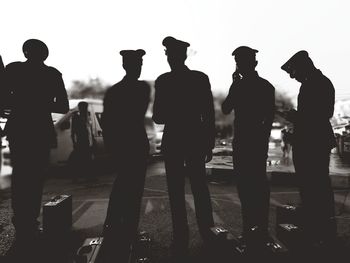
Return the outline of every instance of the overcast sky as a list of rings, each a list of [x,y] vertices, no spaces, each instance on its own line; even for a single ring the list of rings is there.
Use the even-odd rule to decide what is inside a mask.
[[[142,79],[154,80],[157,76],[169,70],[161,43],[164,37],[170,35],[191,43],[187,64],[190,68],[200,70],[208,74],[214,92],[227,93],[231,82],[231,75],[234,69],[234,61],[231,55],[233,49],[241,45],[247,45],[259,50],[257,57],[259,63],[257,69],[260,75],[270,81],[278,89],[286,91],[294,97],[300,85],[279,68],[291,55],[302,49],[307,50],[317,66],[331,79],[335,87],[337,99],[350,99],[349,79],[350,45],[350,17],[349,12],[350,2],[346,0],[264,0],[178,0],[174,1],[164,0],[129,0],[125,1],[111,0],[62,0],[58,1],[48,0],[1,0],[0,13],[0,52],[5,64],[17,60],[24,60],[21,48],[24,41],[29,38],[37,38],[42,40],[49,46],[50,54],[46,64],[54,66],[62,72],[68,89],[72,80],[77,80],[98,77],[107,83],[113,84],[121,79],[124,73],[121,64],[120,50],[143,48],[147,53],[144,58]]]

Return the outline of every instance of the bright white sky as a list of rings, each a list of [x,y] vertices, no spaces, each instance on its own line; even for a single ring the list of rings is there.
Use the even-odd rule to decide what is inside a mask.
[[[120,49],[146,49],[142,78],[152,80],[162,73],[169,70],[161,43],[164,37],[169,35],[191,43],[187,64],[190,68],[200,70],[209,75],[213,91],[227,94],[231,81],[231,75],[234,69],[234,61],[231,53],[237,46],[247,45],[260,50],[257,57],[259,62],[257,69],[261,76],[269,80],[277,89],[284,90],[294,97],[297,93],[299,85],[296,81],[290,80],[288,75],[279,68],[291,55],[302,49],[307,50],[317,66],[331,79],[335,87],[337,99],[350,99],[349,78],[350,48],[350,14],[350,2],[346,0],[228,0],[122,0],[58,0],[2,0],[0,20],[0,52],[5,64],[17,60],[24,60],[21,48],[24,41],[29,38],[37,38],[43,40],[48,46],[51,53],[46,63],[59,69],[63,74],[68,89],[72,80],[86,80],[90,77],[98,77],[108,83],[112,84],[120,80],[124,74],[121,64]]]

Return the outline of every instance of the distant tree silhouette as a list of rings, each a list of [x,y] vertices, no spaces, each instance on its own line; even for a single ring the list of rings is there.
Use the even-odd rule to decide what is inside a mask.
[[[77,80],[73,81],[73,83],[71,87],[68,91],[69,98],[72,99],[92,98],[101,99],[103,98],[105,92],[109,85],[105,84],[103,81],[98,78],[91,78],[87,81],[81,80]]]

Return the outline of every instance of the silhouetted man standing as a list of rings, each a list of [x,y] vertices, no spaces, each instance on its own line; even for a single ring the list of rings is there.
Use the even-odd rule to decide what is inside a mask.
[[[131,244],[135,241],[139,220],[140,209],[144,187],[148,156],[149,154],[149,143],[144,124],[145,113],[148,107],[150,95],[150,86],[144,81],[139,81],[142,65],[142,58],[145,54],[145,50],[124,50],[120,52],[123,58],[123,67],[126,72],[125,77],[119,82],[106,91],[104,102],[104,110],[101,118],[105,146],[109,152],[117,174],[110,196],[106,219],[105,218],[103,253],[105,258],[103,262],[128,262],[128,257]]]
[[[336,236],[336,223],[334,217],[334,196],[329,176],[329,162],[331,149],[336,146],[335,138],[333,132],[329,119],[333,116],[335,95],[334,87],[331,82],[320,70],[316,68],[306,51],[299,51],[288,60],[281,68],[288,73],[291,77],[301,83],[298,99],[298,104],[297,111],[291,111],[287,116],[294,124],[293,153],[293,160],[299,185],[302,204],[305,217],[304,227],[311,242],[332,242]]]
[[[48,164],[50,148],[56,144],[56,136],[51,116],[51,112],[66,113],[69,109],[67,95],[61,73],[56,69],[43,64],[49,53],[47,46],[42,41],[35,39],[29,39],[23,45],[23,52],[27,60],[23,62],[14,62],[6,66],[5,73],[6,87],[10,113],[5,129],[9,142],[13,172],[11,179],[12,205],[14,214],[13,221],[16,231],[16,241],[26,246],[32,245],[38,233],[38,223],[37,218],[40,212],[45,170]]]
[[[274,114],[275,101],[274,88],[268,81],[260,77],[255,69],[257,65],[256,56],[257,50],[244,46],[235,49],[232,54],[235,58],[236,64],[236,70],[233,74],[233,82],[230,88],[229,93],[222,105],[222,110],[224,114],[229,114],[233,109],[235,116],[234,122],[233,159],[234,169],[237,176],[237,187],[241,204],[243,224],[243,237],[247,243],[248,247],[255,248],[256,244],[259,248],[267,242],[268,234],[268,217],[270,192],[266,172],[266,164],[268,149],[268,145]]]
[[[166,51],[167,58],[171,71],[158,77],[155,83],[156,91],[153,112],[153,119],[156,123],[165,125],[162,141],[162,150],[164,154],[168,188],[172,216],[173,230],[174,254],[179,263],[186,259],[187,254],[189,233],[185,203],[185,173],[184,166],[186,165],[191,185],[200,233],[204,241],[208,241],[209,230],[213,224],[211,201],[206,181],[205,162],[211,160],[212,152],[215,142],[215,130],[213,100],[208,76],[201,72],[190,70],[185,64],[187,48],[189,44],[171,37],[166,37],[163,41]]]

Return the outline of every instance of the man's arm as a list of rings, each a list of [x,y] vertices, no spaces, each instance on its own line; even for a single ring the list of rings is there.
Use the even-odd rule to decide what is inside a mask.
[[[62,113],[63,114],[68,112],[69,110],[69,105],[68,98],[64,83],[63,79],[61,74],[60,73],[57,79],[55,94],[55,98],[52,104],[51,112],[60,113]]]
[[[0,64],[1,70],[0,68],[1,74],[0,72],[1,77],[0,82],[1,80],[0,87],[0,100],[1,100],[0,104],[1,110],[0,108],[1,116],[6,117],[11,109],[12,105],[13,85],[13,83],[15,79],[15,75],[13,71],[14,66],[14,62],[4,67],[3,63],[2,66]]]
[[[142,117],[144,117],[147,111],[149,105],[150,99],[150,92],[151,94],[150,85],[146,82],[144,82],[145,86],[144,100],[143,103],[145,103],[141,106],[143,106],[142,111],[143,109],[142,113],[143,113]]]
[[[71,132],[71,137],[73,145],[74,148],[76,145],[77,140],[76,135],[76,127],[77,117],[78,119],[77,113],[73,113],[72,121]]]
[[[203,87],[205,94],[204,92],[204,97],[202,113],[202,119],[205,132],[206,136],[207,147],[206,150],[206,162],[209,162],[212,158],[212,150],[215,146],[215,114],[213,100],[213,96],[211,91],[211,87],[208,76],[205,76]]]
[[[275,112],[275,89],[270,83],[269,91],[268,95],[267,93],[266,109],[264,121],[263,125],[264,127],[264,132],[267,140],[269,140],[270,135]]]
[[[0,56],[0,116],[3,116],[4,106],[4,87],[5,89],[4,85],[5,69],[2,59],[1,54]],[[3,132],[0,126],[0,137],[2,136]]]
[[[158,78],[155,82],[155,97],[153,107],[153,114],[152,118],[155,123],[160,124],[165,124],[165,109],[164,105],[166,102],[165,103],[165,98],[163,93],[164,91],[160,79]]]
[[[222,110],[223,113],[226,114],[226,115],[231,113],[234,107],[234,94],[236,89],[237,83],[235,82],[233,82],[231,86],[228,94],[226,98],[222,104],[221,106]]]
[[[333,85],[331,81],[327,79],[324,82],[320,83],[319,88],[319,93],[317,97],[319,101],[319,106],[312,109],[314,111],[314,115],[316,119],[320,118],[320,121],[332,118],[334,113],[335,95],[335,90]]]
[[[2,59],[1,54],[0,56],[0,116],[4,115],[3,114],[4,106],[4,99],[5,79],[5,68]]]

